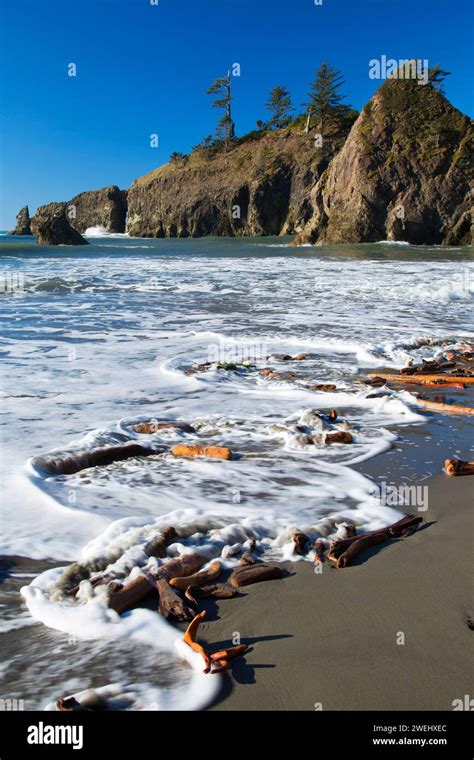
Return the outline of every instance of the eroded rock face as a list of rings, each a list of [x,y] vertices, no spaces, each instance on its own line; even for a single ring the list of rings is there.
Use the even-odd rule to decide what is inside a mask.
[[[127,191],[120,190],[117,186],[113,185],[99,190],[83,192],[71,199],[68,203],[68,217],[71,225],[82,234],[90,227],[101,227],[109,233],[125,233],[127,206]]]
[[[10,235],[14,235],[27,236],[32,235],[29,212],[28,206],[24,206],[19,212],[16,217],[16,229],[8,233]]]
[[[38,208],[32,220],[32,231],[36,238],[38,244],[45,245],[87,245],[88,243],[79,232],[71,227],[66,214],[66,204],[60,203],[52,203]]]
[[[76,196],[67,202],[63,202],[40,207],[32,218],[31,223],[32,229],[44,223],[40,216],[44,216],[44,209],[54,206],[65,210],[66,220],[71,227],[79,233],[85,233],[87,229],[94,227],[100,227],[105,231],[111,233],[125,233],[127,206],[127,191],[122,191],[116,186],[111,186],[94,191],[86,191]]]
[[[155,237],[248,236],[291,234],[302,230],[312,213],[310,190],[331,158],[344,142],[352,121],[339,124],[331,140],[323,147],[315,148],[314,133],[304,134],[304,128],[274,132],[252,139],[241,139],[230,149],[213,154],[205,151],[195,151],[183,160],[168,164],[135,181],[128,192],[128,216],[127,231],[131,236]]]
[[[435,244],[464,245],[471,243],[472,171],[473,126],[471,120],[454,108],[432,85],[420,86],[416,81],[387,80],[365,107],[352,128],[344,146],[315,185],[311,194],[313,216],[294,242],[299,243],[354,243],[386,240],[405,241],[415,244]]]

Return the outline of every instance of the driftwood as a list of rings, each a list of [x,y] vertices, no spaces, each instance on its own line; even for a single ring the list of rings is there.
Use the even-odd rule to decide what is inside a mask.
[[[214,560],[207,568],[189,576],[171,578],[169,582],[171,586],[185,592],[189,586],[199,586],[211,583],[219,577],[222,571],[222,563],[218,560]]]
[[[301,532],[296,532],[293,536],[294,548],[294,552],[299,555],[303,556],[307,553],[306,548],[310,540],[308,536]]]
[[[219,672],[227,668],[230,660],[245,653],[249,647],[245,644],[238,645],[225,649],[218,650],[214,652],[209,652],[200,644],[196,640],[198,628],[207,613],[204,610],[195,616],[188,626],[182,640],[194,651],[200,654],[204,662],[204,673],[214,672]]]
[[[312,391],[325,392],[332,392],[336,391],[336,385],[334,384],[312,384],[307,386],[306,386],[308,390]]]
[[[431,401],[426,399],[418,398],[415,401],[417,405],[429,411],[435,411],[443,413],[472,416],[474,414],[474,408],[461,406],[453,404],[447,404],[441,401]]]
[[[348,444],[353,442],[353,438],[352,434],[346,431],[335,431],[337,432],[327,433],[325,437],[325,444],[337,443]]]
[[[173,619],[181,622],[191,620],[195,614],[176,593],[171,587],[166,579],[162,578],[156,578],[156,586],[159,596],[159,612],[166,619]]]
[[[381,529],[357,536],[357,535],[344,539],[335,540],[331,544],[327,557],[330,560],[335,562],[338,568],[345,567],[352,563],[359,554],[369,548],[389,540],[392,538],[405,536],[414,531],[423,520],[423,517],[416,517],[412,515],[408,515],[399,521],[386,528]]]
[[[174,527],[165,527],[161,532],[157,534],[145,545],[144,550],[147,555],[151,557],[155,557],[164,558],[166,555],[166,548],[175,541],[178,535]]]
[[[451,383],[474,384],[474,377],[470,376],[445,374],[426,374],[418,377],[416,376],[403,374],[401,375],[397,374],[377,373],[373,373],[368,375],[369,378],[373,378],[375,380],[379,379],[404,383],[425,385],[428,383],[435,383],[439,382],[444,383]]]
[[[179,421],[157,421],[155,422],[146,422],[137,424],[133,428],[135,431],[141,434],[154,434],[163,430],[178,429],[187,433],[195,433],[196,431],[194,427],[187,422]]]
[[[182,444],[172,447],[171,452],[175,457],[190,457],[197,456],[215,458],[227,460],[232,459],[232,451],[225,447],[217,446],[189,445]]]
[[[75,454],[66,454],[58,457],[46,456],[35,457],[32,461],[33,465],[50,475],[73,474],[85,469],[100,466],[105,466],[115,462],[137,457],[146,457],[162,453],[163,448],[151,448],[132,443],[118,446],[103,447]]]
[[[320,563],[324,562],[324,553],[326,548],[324,543],[321,539],[317,539],[313,544],[311,548],[315,553],[314,563]]]
[[[207,557],[194,553],[182,555],[180,558],[172,559],[160,567],[144,575],[140,575],[121,589],[111,594],[109,598],[109,607],[120,614],[143,600],[151,593],[156,590],[156,583],[157,579],[162,579],[168,582],[172,578],[190,575],[205,563]]]
[[[65,711],[69,712],[76,711],[92,711],[91,708],[84,707],[75,697],[72,696],[64,698],[61,698],[56,701],[56,711]]]
[[[338,416],[337,410],[333,409],[331,409],[327,417],[329,421],[333,423],[337,420]]]
[[[207,597],[211,597],[221,599],[232,598],[238,595],[238,590],[237,588],[226,583],[221,584],[208,584],[204,586],[196,587],[190,587],[186,590],[185,595],[190,600],[195,602],[194,597],[200,598]]]
[[[279,567],[275,565],[270,566],[263,563],[257,563],[257,564],[238,567],[232,573],[229,579],[230,586],[241,587],[268,580],[278,579],[284,576],[284,571]]]
[[[259,560],[249,551],[245,551],[242,555],[240,559],[240,565],[252,565],[256,564]]]
[[[474,461],[463,461],[458,459],[452,458],[454,459],[446,459],[444,463],[444,468],[447,475],[451,476],[470,475],[474,474]]]

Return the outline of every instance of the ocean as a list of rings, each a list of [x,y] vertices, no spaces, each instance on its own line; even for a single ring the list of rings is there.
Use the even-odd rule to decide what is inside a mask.
[[[204,677],[194,653],[183,651],[177,631],[150,609],[138,609],[118,619],[93,592],[80,604],[52,599],[48,593],[65,563],[120,553],[121,569],[133,575],[143,563],[143,543],[159,526],[174,525],[181,537],[170,553],[197,548],[232,565],[232,550],[255,540],[264,558],[294,561],[292,537],[296,529],[329,539],[347,519],[364,532],[394,522],[403,510],[381,505],[375,481],[364,473],[365,464],[397,448],[436,435],[436,423],[417,406],[415,395],[405,390],[376,390],[357,382],[368,372],[401,367],[407,360],[436,357],[444,347],[473,339],[474,257],[472,248],[414,247],[399,243],[293,248],[288,238],[154,240],[102,235],[91,239],[89,247],[37,247],[31,238],[0,237],[3,489],[0,554],[5,567],[0,632],[5,657],[0,670],[0,697],[25,698],[28,710],[53,705],[55,698],[91,687],[102,690],[110,704],[126,709],[200,708],[216,698],[220,679]],[[159,448],[158,454],[64,475],[51,475],[40,467],[45,459],[131,441]],[[173,444],[193,442],[225,446],[235,452],[232,461],[174,458],[168,450]],[[188,422],[194,432],[172,428],[149,435],[135,431],[136,424],[152,420]],[[348,430],[354,438],[350,445],[324,445],[324,431]],[[423,461],[423,476],[439,470],[439,460]],[[462,422],[452,420],[450,434],[462,437]],[[309,389],[318,383],[337,386],[328,392]],[[326,420],[332,408],[339,413],[335,423]],[[280,373],[270,378],[261,373],[266,367]],[[19,563],[8,572],[9,557]]]

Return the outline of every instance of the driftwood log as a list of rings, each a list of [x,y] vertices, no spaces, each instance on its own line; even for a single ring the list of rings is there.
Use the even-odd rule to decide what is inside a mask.
[[[391,539],[408,535],[414,531],[424,519],[420,516],[407,515],[399,521],[386,528],[381,529],[343,539],[337,539],[333,541],[327,554],[327,558],[336,563],[337,568],[346,567],[352,563],[360,553],[371,547],[385,542]]]
[[[444,463],[444,468],[447,475],[451,476],[470,475],[474,474],[474,461],[464,461],[457,459],[453,458],[451,459],[446,459]]]
[[[122,461],[131,458],[152,456],[164,451],[163,447],[154,449],[133,443],[123,445],[98,448],[75,454],[68,454],[56,457],[50,456],[40,456],[33,459],[32,464],[46,473],[52,475],[73,474],[88,468],[100,466],[105,466],[117,461]]]
[[[109,598],[109,607],[119,613],[119,614],[129,609],[143,600],[151,593],[157,590],[156,582],[158,579],[165,580],[168,584],[170,579],[182,576],[190,575],[197,570],[206,562],[207,558],[202,555],[195,553],[182,555],[180,558],[172,559],[160,567],[148,573],[139,576],[129,583],[125,585],[122,589],[112,593]]]
[[[474,377],[470,376],[441,374],[425,374],[420,376],[416,376],[404,374],[380,373],[372,373],[367,376],[376,380],[381,379],[381,380],[404,383],[425,385],[428,383],[447,383],[474,384]]]
[[[310,540],[308,536],[301,532],[296,532],[293,536],[294,547],[294,551],[297,555],[304,556],[307,552],[307,546]]]
[[[229,579],[229,585],[236,587],[241,587],[264,581],[282,578],[285,572],[279,567],[275,565],[267,565],[263,563],[257,563],[253,565],[240,566],[233,571]]]
[[[353,442],[353,438],[352,434],[346,431],[334,431],[336,432],[327,433],[325,437],[325,443],[328,444],[334,443],[349,444]]]
[[[474,408],[445,403],[440,401],[431,401],[427,399],[417,398],[415,401],[417,405],[430,411],[435,411],[443,413],[462,415],[473,416],[474,414]]]
[[[189,445],[182,444],[172,447],[171,452],[175,457],[207,457],[228,460],[232,459],[232,451],[226,447],[217,446]]]
[[[169,582],[172,587],[184,592],[189,587],[199,586],[209,584],[218,579],[222,571],[222,563],[218,560],[213,560],[207,568],[189,576],[171,578]]]
[[[175,592],[166,579],[162,578],[157,578],[155,582],[159,597],[159,605],[158,609],[161,615],[166,619],[171,619],[182,622],[193,620],[194,612]]]

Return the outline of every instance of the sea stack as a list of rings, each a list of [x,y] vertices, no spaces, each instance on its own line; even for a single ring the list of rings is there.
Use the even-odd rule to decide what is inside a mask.
[[[52,203],[41,207],[37,210],[32,220],[32,229],[33,233],[36,237],[37,243],[43,245],[88,245],[88,241],[84,239],[80,233],[71,227],[66,215],[66,205],[62,203]]]
[[[16,217],[16,225],[15,230],[8,233],[9,235],[28,236],[32,235],[30,219],[29,210],[28,206],[24,206],[19,212]]]
[[[314,212],[306,227],[295,240],[296,244],[368,243],[386,240],[407,242],[418,245],[469,245],[471,241],[471,213],[472,201],[470,191],[473,175],[471,160],[474,133],[471,120],[452,106],[438,89],[430,84],[421,87],[416,80],[393,80],[385,82],[366,105],[355,123],[342,149],[331,162],[327,170],[315,184],[310,199]]]

